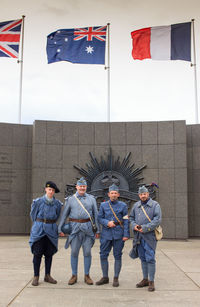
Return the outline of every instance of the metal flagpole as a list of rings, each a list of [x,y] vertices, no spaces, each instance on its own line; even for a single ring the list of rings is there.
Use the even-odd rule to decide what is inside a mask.
[[[193,63],[191,63],[191,66],[195,67],[194,68],[194,80],[195,96],[195,123],[197,124],[199,123],[198,112],[198,99],[197,84],[197,80],[196,63],[196,57],[195,40],[194,23],[194,19],[191,20],[192,24],[192,31],[193,47]]]
[[[104,68],[107,69],[107,122],[110,122],[110,26],[109,28],[110,24],[111,23],[107,23],[107,35],[108,33],[107,38],[107,66]]]
[[[21,59],[17,61],[19,62],[17,63],[20,63],[20,79],[19,96],[19,115],[18,113],[19,124],[21,124],[21,115],[22,99],[22,88],[23,72],[23,55],[24,39],[24,20],[25,16],[23,14],[22,19],[22,24],[21,41],[21,55],[20,53]]]

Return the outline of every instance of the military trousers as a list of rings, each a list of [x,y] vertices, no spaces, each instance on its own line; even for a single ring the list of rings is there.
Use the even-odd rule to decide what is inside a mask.
[[[108,240],[104,238],[101,237],[100,242],[100,258],[103,259],[107,259],[112,248],[113,248],[113,253],[114,257],[116,260],[120,260],[122,256],[122,252],[124,245],[124,241],[121,239],[116,239]]]

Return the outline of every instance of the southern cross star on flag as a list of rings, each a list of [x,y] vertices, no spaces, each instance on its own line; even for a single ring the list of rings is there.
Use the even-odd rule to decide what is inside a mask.
[[[61,29],[56,31],[52,33],[47,36],[47,53],[48,63],[51,63],[61,61],[68,61],[72,63],[89,64],[105,64],[105,50],[106,34],[107,26],[97,26],[93,27],[78,28],[68,29]]]
[[[19,54],[19,50],[20,38],[21,31],[22,19],[18,19],[20,20],[15,20],[3,22],[0,23],[0,57],[18,58]]]
[[[133,58],[140,60],[146,59],[159,60],[178,60],[191,61],[191,22],[187,22],[185,23],[174,24],[167,26],[162,26],[150,27],[141,29],[131,32],[132,42],[133,46],[132,53]]]

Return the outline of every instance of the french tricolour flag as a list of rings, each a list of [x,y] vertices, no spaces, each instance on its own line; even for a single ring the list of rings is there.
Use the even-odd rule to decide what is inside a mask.
[[[141,29],[131,32],[133,46],[132,53],[133,58],[140,60],[146,59],[159,60],[178,60],[191,61],[191,21],[186,23],[182,23],[165,26],[150,27]]]

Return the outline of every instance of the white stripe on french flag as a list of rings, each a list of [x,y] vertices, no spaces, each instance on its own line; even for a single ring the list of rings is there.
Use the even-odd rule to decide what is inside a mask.
[[[191,61],[191,21],[186,23],[182,23],[165,26],[150,27],[137,30],[131,33],[133,45],[132,54],[133,58],[140,60],[146,59],[159,60],[178,60]]]

